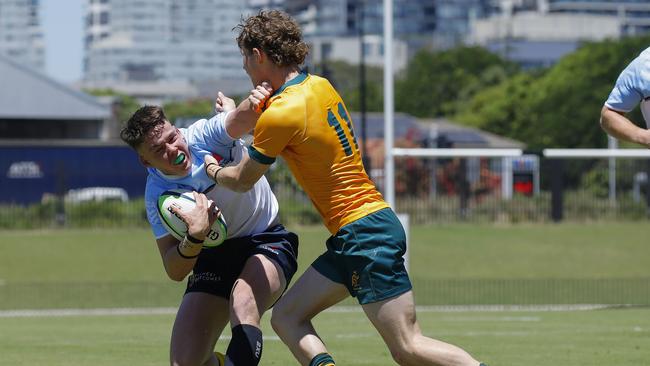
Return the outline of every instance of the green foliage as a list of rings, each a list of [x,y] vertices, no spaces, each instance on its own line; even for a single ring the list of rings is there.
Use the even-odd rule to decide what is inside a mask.
[[[139,199],[126,202],[119,202],[115,201],[101,202],[67,203],[63,205],[58,201],[34,204],[26,206],[16,205],[8,205],[0,206],[0,229],[29,229],[71,227],[77,228],[144,227],[148,225],[146,218],[143,199]]]
[[[214,100],[206,98],[196,98],[183,101],[177,101],[166,103],[163,107],[168,120],[173,123],[177,118],[186,117],[196,117],[196,119],[204,118],[212,116],[214,113]]]
[[[287,164],[280,158],[267,173],[267,178],[280,204],[280,217],[282,222],[286,225],[310,225],[321,223],[321,218],[312,203],[306,195],[295,179]]]
[[[348,110],[355,111],[360,111],[361,107],[360,96],[360,69],[358,65],[351,65],[342,61],[331,61],[324,65],[320,64],[315,67],[315,74],[326,77],[340,94],[345,103]],[[383,110],[383,68],[368,66],[365,67],[366,83],[366,111],[379,112]]]
[[[606,146],[606,135],[599,126],[600,111],[619,74],[650,42],[650,36],[618,40],[610,40],[597,43],[586,43],[575,52],[566,56],[553,67],[542,73],[534,74],[519,74],[495,86],[481,91],[472,97],[463,110],[457,111],[454,120],[502,135],[523,141],[532,149],[555,147],[572,148]],[[638,111],[631,115],[633,120],[641,121]]]
[[[395,82],[395,104],[398,111],[405,112],[420,117],[437,117],[450,114],[461,108],[464,102],[480,90],[486,87],[500,82],[517,69],[512,63],[507,62],[496,55],[480,47],[459,47],[440,52],[419,51],[409,63],[406,72]]]
[[[117,92],[111,89],[95,89],[91,90],[85,90],[85,92],[95,96],[111,96],[116,98],[116,102],[114,107],[116,108],[116,116],[119,123],[123,123],[127,121],[130,117],[141,105],[136,99],[130,96],[123,93]]]
[[[368,82],[366,85],[366,112],[383,112],[383,88],[381,83],[373,82]],[[341,93],[341,95],[348,109],[352,111],[361,111],[361,105],[360,96],[361,91],[359,87],[355,89],[350,89]]]
[[[326,77],[339,92],[345,92],[359,87],[360,73],[360,69],[359,65],[352,65],[342,61],[330,61],[326,64],[317,64],[314,69],[314,73],[322,77]],[[366,77],[366,81],[369,83],[377,83],[381,84],[383,81],[383,68],[366,65],[365,69]]]

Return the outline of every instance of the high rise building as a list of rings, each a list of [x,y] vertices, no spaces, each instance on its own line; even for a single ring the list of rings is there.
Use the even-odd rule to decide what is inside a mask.
[[[356,36],[359,32],[362,23],[364,34],[383,34],[383,2],[367,0],[284,0],[285,8],[302,26],[305,36]],[[394,30],[396,37],[401,38],[429,33],[431,35],[435,28],[436,0],[393,0]]]
[[[40,8],[40,4],[39,0],[0,0],[0,54],[1,54],[18,63],[39,71],[44,73],[45,67],[45,50],[41,26],[39,18]]]
[[[245,1],[217,0],[190,0],[184,1],[162,0],[86,0],[84,83],[91,87],[106,87],[117,83],[144,85],[148,83],[169,85],[173,88],[181,88],[211,80],[243,80],[246,76],[241,65],[241,56],[235,41],[235,34],[232,30],[246,11]]]
[[[261,10],[267,10],[272,9],[283,10],[284,6],[285,0],[247,0],[247,6],[249,10],[252,14],[259,12]]]
[[[539,6],[539,10],[543,12],[554,13],[586,14],[597,15],[607,15],[618,18],[621,28],[621,33],[625,35],[631,35],[644,34],[650,32],[650,0],[619,0],[615,1],[607,0],[538,0]]]
[[[486,17],[493,13],[497,8],[494,0],[436,0],[436,23],[435,42],[438,47],[443,48],[452,47],[462,43],[471,31],[470,26],[473,19],[482,18]]]

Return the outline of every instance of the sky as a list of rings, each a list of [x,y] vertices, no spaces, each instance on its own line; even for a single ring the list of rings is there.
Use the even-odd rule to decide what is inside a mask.
[[[55,79],[65,83],[72,83],[81,80],[83,51],[83,0],[41,0],[41,19],[45,43],[46,63],[46,73]]]

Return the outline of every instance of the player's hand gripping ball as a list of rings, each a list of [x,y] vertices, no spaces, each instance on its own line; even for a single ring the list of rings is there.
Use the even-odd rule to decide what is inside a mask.
[[[187,190],[170,190],[162,193],[159,197],[157,207],[159,216],[164,226],[168,232],[178,240],[182,240],[187,233],[187,224],[171,210],[171,206],[175,205],[184,212],[188,212],[194,208],[195,202],[192,192]],[[227,226],[223,216],[220,211],[217,217],[205,239],[203,246],[208,248],[220,245],[227,238]]]

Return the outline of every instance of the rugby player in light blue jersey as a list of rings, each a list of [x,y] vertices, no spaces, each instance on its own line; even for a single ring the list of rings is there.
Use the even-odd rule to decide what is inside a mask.
[[[645,50],[624,69],[619,76],[614,87],[601,111],[601,127],[609,134],[618,139],[639,144],[650,148],[650,130],[646,129],[650,126],[650,48]],[[631,111],[639,104],[647,128],[640,128],[626,117],[626,113]]]
[[[218,186],[205,174],[204,157],[210,155],[216,158],[222,166],[237,164],[246,152],[241,137],[254,128],[258,115],[256,110],[271,93],[266,88],[259,86],[236,109],[234,101],[220,93],[217,102],[218,114],[209,120],[201,119],[187,128],[176,128],[168,121],[161,107],[145,106],[135,112],[121,132],[121,138],[133,148],[148,171],[145,194],[146,211],[166,272],[172,280],[181,281],[192,271],[172,330],[170,358],[171,365],[258,365],[262,351],[262,334],[260,328],[260,319],[263,313],[277,301],[288,285],[297,268],[298,237],[287,231],[279,222],[277,201],[265,179],[258,181],[250,191],[241,194]],[[161,193],[172,189],[184,189],[194,191],[196,208],[188,213],[176,212],[188,226],[187,236],[180,241],[169,234],[163,226],[157,212],[157,202]],[[217,247],[203,247],[203,242],[217,215],[217,209],[223,213],[228,229],[228,237]],[[232,328],[232,338],[225,355],[213,353],[214,347],[229,320]]]

